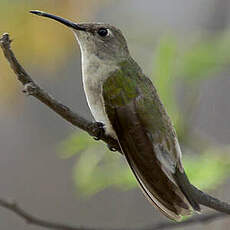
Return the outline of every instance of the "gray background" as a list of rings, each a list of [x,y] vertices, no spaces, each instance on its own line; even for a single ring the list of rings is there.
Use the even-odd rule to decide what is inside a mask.
[[[166,219],[147,202],[139,189],[123,192],[112,189],[107,189],[86,200],[78,194],[73,185],[72,175],[73,159],[65,160],[60,159],[57,154],[57,145],[75,129],[33,98],[26,97],[24,105],[12,111],[11,107],[0,107],[0,196],[14,199],[27,210],[38,217],[65,223],[95,227],[135,227],[152,224]],[[148,59],[153,56],[158,38],[167,31],[175,33],[182,43],[185,36],[193,38],[194,33],[205,36],[227,29],[229,25],[229,0],[204,0],[200,1],[166,0],[161,1],[153,0],[146,0],[142,1],[136,0],[115,0],[98,11],[94,16],[94,20],[115,24],[123,30],[129,42],[131,52],[135,58],[149,75],[152,69],[149,65]],[[230,132],[230,103],[228,99],[230,95],[230,81],[228,67],[219,77],[208,81],[204,81],[201,87],[199,104],[193,116],[194,126],[211,137],[219,143],[229,144]],[[87,106],[82,87],[80,68],[80,58],[78,48],[74,48],[67,66],[64,66],[52,80],[46,80],[40,75],[48,75],[40,70],[35,69],[31,71],[35,80],[59,99],[87,118],[92,119]],[[15,229],[19,230],[42,229],[38,227],[29,226],[9,211],[0,208],[0,229]],[[182,229],[229,229],[230,219],[226,218],[204,226],[200,224]],[[224,200],[229,201],[230,180],[222,187],[211,193]],[[24,97],[19,90],[16,97]],[[13,97],[11,102],[17,106]]]

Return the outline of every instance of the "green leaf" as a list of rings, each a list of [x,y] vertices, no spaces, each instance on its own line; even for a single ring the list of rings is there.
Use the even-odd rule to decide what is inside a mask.
[[[85,132],[75,132],[72,134],[65,140],[59,145],[60,152],[60,156],[63,158],[69,158],[76,154],[86,150],[86,149],[90,147],[99,144],[92,138],[90,138],[88,134]]]
[[[177,44],[174,38],[168,36],[162,38],[156,51],[155,56],[155,63],[153,71],[153,77],[154,83],[156,87],[160,97],[164,105],[174,124],[177,130],[178,131],[183,129],[184,120],[180,113],[178,104],[176,100],[175,91],[175,87],[177,76],[175,76],[177,63],[176,62],[176,58],[178,54],[177,49]]]
[[[177,104],[175,100],[174,89],[175,78],[174,77],[175,60],[176,52],[176,44],[173,39],[167,38],[163,38],[160,42],[159,46],[156,51],[155,57],[155,63],[153,73],[154,79],[154,83],[156,87],[159,92],[161,99],[169,112],[172,116],[176,114],[178,110],[177,108]]]
[[[131,173],[129,168],[127,166],[125,161],[124,163],[124,158],[119,155],[121,154],[115,154],[107,151],[102,147],[90,149],[80,156],[80,157],[76,163],[73,170],[73,174],[74,182],[77,188],[83,195],[88,196],[92,195],[106,188],[113,186],[118,187],[124,190],[129,189],[136,186],[136,182]]]
[[[77,188],[83,195],[88,196],[92,195],[107,188],[112,186],[124,190],[130,189],[136,187],[137,183],[135,178],[128,167],[124,157],[119,154],[112,153],[107,150],[104,144],[96,142],[86,134],[81,135],[77,134],[72,135],[67,141],[63,142],[62,153],[65,148],[65,158],[72,156],[77,152],[81,151],[80,156],[78,153],[78,158],[73,169],[73,176],[74,182]],[[223,182],[228,176],[230,172],[230,157],[227,153],[230,151],[230,147],[225,149],[220,148],[218,149],[210,149],[199,155],[184,155],[183,160],[187,175],[192,183],[202,189],[209,189],[214,188]]]
[[[226,150],[218,149],[209,149],[211,150],[206,150],[203,154],[196,156],[186,155],[183,160],[184,166],[186,170],[187,175],[191,182],[193,184],[197,186],[202,189],[212,189],[224,182],[224,180],[228,178],[229,177],[230,169],[230,155],[225,153]]]
[[[230,60],[230,40],[228,34],[224,34],[224,35],[212,40],[204,40],[200,41],[195,44],[182,54],[180,58],[180,64],[177,70],[177,75],[188,81],[195,81],[200,80],[204,78],[212,77],[213,73],[221,70],[225,66],[223,65],[229,64]]]

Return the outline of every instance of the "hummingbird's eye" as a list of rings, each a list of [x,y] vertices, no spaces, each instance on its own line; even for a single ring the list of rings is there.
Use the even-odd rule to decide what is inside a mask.
[[[105,28],[101,28],[96,32],[102,37],[104,37],[108,35],[108,30]]]

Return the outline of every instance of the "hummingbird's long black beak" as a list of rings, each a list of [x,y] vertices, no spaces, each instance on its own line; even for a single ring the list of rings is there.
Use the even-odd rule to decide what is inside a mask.
[[[67,26],[76,30],[80,30],[85,31],[86,29],[80,25],[79,25],[75,23],[65,19],[58,16],[53,15],[51,14],[36,10],[32,10],[29,12],[40,16],[41,16],[50,18],[55,20]]]

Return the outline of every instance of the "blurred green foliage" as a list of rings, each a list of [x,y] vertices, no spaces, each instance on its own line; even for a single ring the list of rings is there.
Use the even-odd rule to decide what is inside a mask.
[[[119,189],[126,190],[137,186],[136,180],[132,174],[130,169],[128,168],[124,159],[119,153],[115,153],[108,151],[105,145],[90,138],[89,135],[83,132],[73,134],[65,141],[61,145],[61,157],[65,159],[73,156],[78,155],[77,160],[73,169],[73,178],[76,186],[82,194],[88,196],[100,191],[110,186],[118,187]],[[190,155],[183,155],[183,162],[186,172],[192,183],[203,189],[207,189],[214,188],[222,183],[228,176],[230,172],[230,156],[228,153],[230,149],[226,147],[223,149],[207,149],[200,154]]]
[[[191,112],[195,107],[195,103],[201,81],[215,75],[225,67],[230,61],[230,38],[228,34],[224,35],[212,40],[203,40],[182,51],[177,43],[175,38],[168,36],[162,38],[155,52],[155,61],[153,71],[153,80],[167,110],[175,125],[180,142],[183,144],[183,152],[193,152],[193,154],[184,154],[183,159],[184,166],[189,177],[192,183],[203,189],[209,189],[214,188],[225,180],[230,172],[230,158],[229,153],[230,147],[226,146],[214,147],[201,136],[194,135],[189,119],[191,116]],[[129,168],[127,167],[123,157],[119,154],[109,152],[104,144],[95,141],[86,134],[82,132],[76,132],[61,144],[61,157],[66,158],[78,155],[73,171],[73,176],[75,184],[82,194],[91,195],[108,187],[113,186],[126,190],[138,186]],[[185,95],[186,108],[182,111],[177,102],[175,85],[176,86],[181,81],[190,93]],[[199,152],[196,152],[198,148]]]

